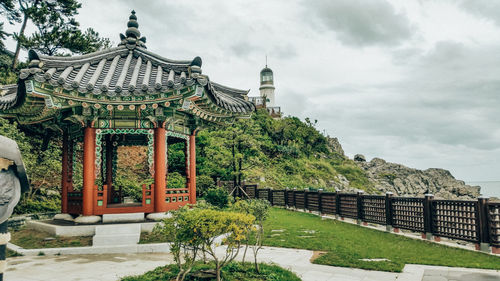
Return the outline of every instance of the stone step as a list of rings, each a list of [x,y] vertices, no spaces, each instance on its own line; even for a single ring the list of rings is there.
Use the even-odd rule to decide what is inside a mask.
[[[130,234],[108,235],[97,235],[93,237],[93,246],[105,246],[126,245],[135,245],[139,242],[140,238],[140,233],[138,234]]]
[[[95,230],[95,234],[93,238],[93,246],[102,246],[125,245],[134,245],[138,243],[140,239],[141,229],[141,224],[124,224],[104,225],[100,225],[96,226]]]
[[[141,229],[141,225],[137,223],[138,224],[122,224],[104,225],[100,225],[96,226],[95,230],[95,234],[96,236],[105,235],[112,235],[131,234],[135,234],[140,235]]]
[[[102,219],[103,223],[108,223],[127,222],[141,222],[145,220],[145,214],[143,213],[127,213],[123,214],[103,214]]]

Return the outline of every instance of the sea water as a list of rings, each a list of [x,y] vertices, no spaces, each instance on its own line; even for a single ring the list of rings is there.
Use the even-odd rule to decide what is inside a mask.
[[[483,196],[500,198],[500,181],[477,181],[473,182],[466,182],[466,184],[473,186],[480,186],[481,188],[480,192]]]

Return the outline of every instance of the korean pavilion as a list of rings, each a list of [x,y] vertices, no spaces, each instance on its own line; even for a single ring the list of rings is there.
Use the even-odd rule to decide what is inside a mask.
[[[196,203],[196,176],[195,135],[200,128],[210,125],[230,124],[237,118],[248,118],[255,109],[255,105],[247,100],[248,91],[230,88],[211,81],[208,76],[202,73],[200,56],[190,60],[170,60],[147,50],[145,37],[141,37],[135,12],[131,11],[125,35],[120,34],[121,41],[117,47],[79,56],[46,56],[30,50],[28,54],[30,67],[21,70],[17,84],[2,86],[0,90],[0,117],[16,119],[21,126],[28,127],[38,126],[44,131],[52,131],[62,135],[62,157],[61,210],[63,214],[79,215],[76,221],[81,223],[98,221],[100,215],[130,213],[161,214],[184,205]],[[121,192],[114,185],[117,147],[130,144],[140,144],[146,146],[150,177],[154,179],[154,183],[142,187],[142,201],[135,204],[125,204],[119,196]],[[184,142],[186,187],[173,190],[167,188],[167,145],[171,141]],[[82,189],[74,190],[73,177],[76,157],[74,151],[76,142],[81,142],[83,148]]]

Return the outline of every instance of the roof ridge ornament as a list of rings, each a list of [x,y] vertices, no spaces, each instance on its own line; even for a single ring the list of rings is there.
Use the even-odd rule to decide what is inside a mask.
[[[132,10],[128,21],[127,26],[128,27],[124,35],[120,33],[120,36],[121,42],[118,44],[119,46],[124,45],[129,49],[131,50],[135,48],[137,46],[141,47],[146,48],[145,44],[146,42],[146,37],[141,37],[141,35],[139,29],[138,30],[139,25],[137,21],[137,17],[135,14],[135,10]]]

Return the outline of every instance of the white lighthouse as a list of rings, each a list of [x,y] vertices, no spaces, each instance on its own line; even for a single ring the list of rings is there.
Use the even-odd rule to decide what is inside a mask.
[[[267,62],[265,68],[261,70],[260,75],[260,88],[259,86],[260,94],[261,98],[265,99],[267,103],[265,103],[267,107],[274,107],[275,105],[275,95],[274,91],[275,91],[273,76],[273,71],[269,68],[267,66]]]

